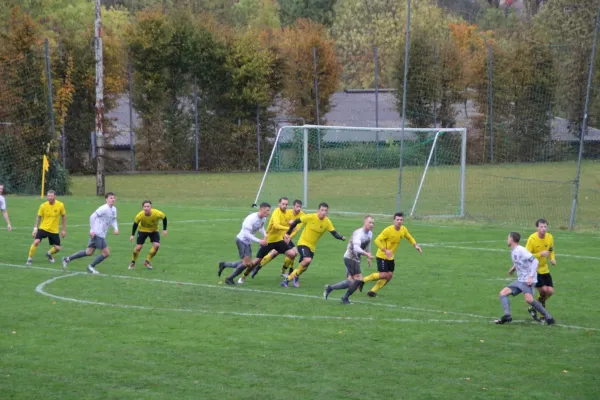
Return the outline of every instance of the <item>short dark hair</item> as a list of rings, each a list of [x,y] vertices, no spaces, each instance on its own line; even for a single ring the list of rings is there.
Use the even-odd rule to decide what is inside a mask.
[[[259,207],[262,208],[271,208],[271,205],[270,204],[266,202],[262,202]]]
[[[301,200],[297,199],[293,201],[293,205],[294,205],[298,204],[302,206],[303,204]]]
[[[510,232],[509,235],[515,243],[519,243],[520,242],[521,236],[518,232]]]
[[[394,214],[394,220],[397,217],[404,217],[404,213],[402,212],[398,212]]]
[[[282,197],[277,201],[280,202],[283,200],[288,200],[288,198],[286,197]]]
[[[541,224],[546,224],[546,225],[548,224],[547,220],[543,219],[545,218],[541,218],[536,221],[535,226],[538,227],[540,223]]]
[[[57,193],[53,190],[48,190],[47,192],[47,196],[49,194],[55,194]]]
[[[142,206],[143,206],[147,203],[150,203],[148,204],[152,205],[152,202],[149,200],[145,200],[142,202]]]
[[[329,205],[327,203],[323,202],[322,202],[318,205],[318,209],[320,209],[322,207],[329,208]]]
[[[106,200],[109,196],[115,196],[115,193],[113,192],[110,192],[106,193],[104,197],[105,197]]]

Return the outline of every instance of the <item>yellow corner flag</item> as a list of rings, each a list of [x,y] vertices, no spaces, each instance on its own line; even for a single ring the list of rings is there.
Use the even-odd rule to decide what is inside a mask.
[[[41,193],[41,198],[44,198],[45,177],[45,173],[49,170],[49,166],[50,166],[46,155],[43,155],[43,159],[42,176],[42,181],[41,188],[42,186]]]

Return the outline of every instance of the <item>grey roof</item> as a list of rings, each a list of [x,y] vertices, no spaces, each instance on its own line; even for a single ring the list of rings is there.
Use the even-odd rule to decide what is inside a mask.
[[[331,96],[331,109],[324,117],[328,126],[376,127],[375,92],[365,92],[355,93],[337,92]],[[112,123],[110,143],[114,146],[124,147],[129,145],[130,141],[129,118],[129,105],[127,96],[121,96],[117,101],[116,107],[106,114],[106,118],[110,118]],[[398,128],[402,126],[401,117],[397,109],[394,92],[379,92],[378,101],[379,127],[386,128]],[[366,135],[364,131],[330,131],[323,139],[327,141],[350,140],[375,140],[375,132]],[[552,123],[552,140],[577,141],[579,136],[569,132],[567,119],[555,117]],[[469,120],[475,116],[480,116],[473,102],[469,100],[466,105],[466,115],[464,104],[455,104],[457,112],[456,121],[456,127],[463,127],[468,126]],[[600,141],[600,129],[589,127],[585,141]],[[393,137],[399,139],[400,132],[381,133],[378,137],[382,140]],[[280,117],[284,117],[283,107],[273,106],[272,110],[278,113]],[[139,123],[139,118],[133,109],[133,115],[134,129]],[[408,134],[404,137],[410,139],[412,135]]]

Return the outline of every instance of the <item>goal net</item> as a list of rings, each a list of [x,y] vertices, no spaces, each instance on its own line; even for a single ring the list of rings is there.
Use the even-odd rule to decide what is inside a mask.
[[[275,138],[267,167],[257,193],[255,203],[266,201],[273,204],[281,197],[285,196],[292,200],[301,199],[307,209],[315,209],[320,202],[328,202],[331,212],[390,215],[399,210],[417,217],[457,217],[465,215],[464,205],[466,150],[466,129],[460,128],[444,129],[426,129],[405,128],[403,135],[401,128],[366,128],[306,125],[302,126],[285,126],[280,128]]]

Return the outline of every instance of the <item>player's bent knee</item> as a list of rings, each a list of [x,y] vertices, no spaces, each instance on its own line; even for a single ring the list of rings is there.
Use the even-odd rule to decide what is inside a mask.
[[[33,244],[36,248],[40,243],[40,240],[39,239],[35,239],[33,243]]]
[[[87,256],[90,256],[94,253],[95,249],[91,248],[87,248],[85,252]]]
[[[55,245],[54,247],[56,251],[60,251],[61,250],[61,246]]]
[[[545,291],[544,294],[549,297],[550,296],[552,296],[554,292],[554,289],[555,288],[547,286]]]
[[[110,256],[110,250],[107,248],[106,248],[102,250],[102,255],[106,258]]]
[[[529,304],[531,304],[534,300],[533,296],[531,294],[527,293],[525,293],[524,296],[525,302]]]

